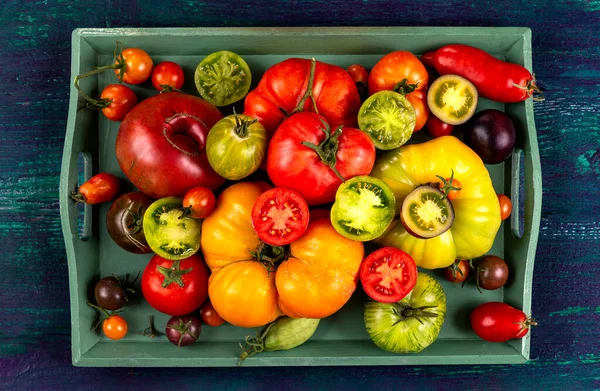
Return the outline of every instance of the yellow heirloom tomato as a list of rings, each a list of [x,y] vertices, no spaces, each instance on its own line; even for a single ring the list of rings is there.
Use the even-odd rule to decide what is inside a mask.
[[[375,241],[382,246],[392,246],[402,249],[412,256],[419,267],[429,269],[442,268],[451,265],[455,259],[469,259],[481,256],[491,248],[501,223],[500,210],[498,199],[488,172],[484,164],[477,154],[454,136],[444,136],[424,143],[407,145],[385,153],[377,161],[371,175],[385,181],[392,189],[396,198],[397,212],[401,211],[404,200],[414,189],[422,185],[441,183],[440,177],[447,178],[454,174],[454,178],[460,182],[462,188],[451,202],[454,212],[454,220],[449,229],[437,236],[428,239],[416,237],[408,233],[399,219],[394,220],[385,234]]]

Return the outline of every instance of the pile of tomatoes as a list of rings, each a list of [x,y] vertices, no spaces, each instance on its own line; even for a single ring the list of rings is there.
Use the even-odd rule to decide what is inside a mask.
[[[499,61],[481,50],[461,45],[449,45],[419,58],[407,51],[395,51],[381,58],[370,71],[357,63],[345,69],[313,59],[289,58],[268,68],[252,91],[252,70],[241,56],[225,50],[207,55],[194,71],[194,82],[200,97],[180,91],[184,84],[184,70],[174,62],[155,63],[145,50],[117,46],[114,63],[77,77],[75,83],[90,109],[99,109],[109,120],[121,121],[115,151],[122,173],[138,190],[120,194],[120,181],[114,174],[101,172],[80,186],[73,199],[91,204],[112,201],[105,224],[112,239],[125,250],[137,254],[154,254],[141,276],[141,290],[146,301],[157,311],[173,316],[166,327],[169,339],[180,346],[196,341],[201,328],[196,312],[200,307],[204,323],[217,326],[226,322],[239,327],[264,327],[282,316],[294,318],[326,318],[345,306],[360,282],[370,301],[365,308],[365,324],[376,345],[395,352],[420,351],[436,339],[445,316],[446,304],[443,289],[432,277],[416,268],[446,268],[446,279],[461,283],[474,271],[478,288],[495,289],[503,286],[509,273],[505,263],[458,259],[451,267],[445,259],[424,261],[421,253],[428,239],[445,240],[453,224],[464,224],[465,216],[454,217],[462,193],[471,191],[465,164],[456,163],[456,167],[434,166],[440,175],[410,173],[423,167],[397,163],[421,151],[405,149],[414,134],[425,127],[441,148],[464,148],[481,179],[481,195],[492,185],[481,160],[488,150],[501,151],[490,157],[504,162],[514,148],[514,140],[499,147],[493,135],[513,131],[511,121],[490,112],[492,126],[474,113],[479,96],[504,102],[522,101],[538,91],[532,76],[523,67]],[[489,250],[500,222],[509,216],[512,206],[507,196],[494,194],[487,212],[492,226],[480,248]],[[77,86],[80,79],[108,70],[113,71],[119,83],[109,84],[95,100]],[[150,80],[159,93],[140,102],[128,84],[140,84]],[[449,134],[464,123],[474,137],[467,147]],[[96,296],[97,307],[113,322],[123,304],[115,307]],[[472,317],[477,334],[486,339],[482,318],[492,315],[479,308]],[[408,334],[394,325],[408,321],[419,342],[410,347]],[[522,329],[510,338],[522,337],[533,321],[519,314]],[[117,277],[109,284],[116,297],[126,292]],[[412,293],[432,291],[433,301],[426,302]],[[364,243],[374,241],[380,248],[366,255]],[[489,130],[493,144],[484,145],[481,134]],[[236,113],[233,105],[244,100],[244,113]],[[459,256],[463,244],[457,242],[452,251]],[[408,245],[406,238],[422,244]],[[115,339],[125,336],[121,328]]]

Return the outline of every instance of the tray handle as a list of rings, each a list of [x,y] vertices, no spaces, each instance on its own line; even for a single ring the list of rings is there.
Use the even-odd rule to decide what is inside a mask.
[[[510,223],[513,236],[518,239],[528,236],[534,231],[539,229],[539,220],[541,208],[542,189],[541,182],[541,174],[538,172],[540,167],[539,154],[535,153],[525,153],[524,149],[516,148],[512,155],[511,174],[512,181],[511,186],[511,198],[513,206]],[[524,216],[521,216],[521,204],[524,202]],[[524,193],[521,195],[521,186],[524,186]],[[523,194],[525,200],[520,200]],[[523,176],[520,172],[525,171]],[[524,164],[524,171],[521,167]]]
[[[92,205],[84,203],[83,206],[83,217],[78,213],[77,219],[78,221],[78,227],[82,226],[79,232],[79,236],[80,240],[87,241],[92,237]],[[80,163],[82,166],[82,171],[83,177],[79,176],[82,184],[89,180],[92,176],[92,156],[90,152],[84,151],[78,154]],[[80,225],[81,218],[83,220]]]

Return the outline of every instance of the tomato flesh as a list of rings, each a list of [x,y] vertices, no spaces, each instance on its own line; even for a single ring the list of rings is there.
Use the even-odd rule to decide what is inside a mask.
[[[427,102],[430,109],[433,114],[444,122],[453,125],[458,125],[462,124],[472,117],[475,112],[478,101],[478,94],[474,85],[468,80],[456,75],[447,75],[439,78],[431,85],[427,95]]]
[[[360,277],[363,288],[369,297],[379,302],[386,303],[394,303],[400,301],[409,294],[416,284],[417,278],[417,269],[416,264],[412,257],[407,253],[394,247],[386,247],[376,251],[370,255],[363,261],[360,271]]]
[[[334,204],[331,211],[331,221],[334,227],[339,234],[352,240],[365,241],[373,240],[383,234],[392,221],[396,210],[395,198],[391,188],[384,182],[376,178],[367,176],[357,176],[347,181],[339,187]]]
[[[452,205],[442,191],[431,186],[424,185],[418,187],[407,196],[403,202],[400,215],[402,223],[407,231],[412,235],[419,238],[431,238],[440,235],[448,230],[451,226],[454,220],[454,211]]]
[[[209,55],[200,62],[195,72],[195,83],[198,90],[203,99],[216,106],[225,106],[236,102],[244,98],[250,89],[251,81],[251,74],[250,69],[241,56],[229,51],[219,51]]]
[[[261,240],[268,244],[279,246],[291,243],[301,236],[307,230],[309,219],[309,210],[306,201],[296,192],[291,190],[279,188],[274,188],[263,193],[255,202],[252,212],[252,224],[256,232]]]

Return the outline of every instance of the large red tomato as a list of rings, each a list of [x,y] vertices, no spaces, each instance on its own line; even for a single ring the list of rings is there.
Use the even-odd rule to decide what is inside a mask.
[[[318,114],[305,112],[296,114],[285,120],[274,135],[269,145],[267,164],[267,171],[275,186],[294,190],[300,194],[310,206],[333,202],[338,188],[342,183],[342,179],[346,180],[359,175],[369,175],[375,162],[375,150],[374,143],[366,133],[354,128],[330,128],[324,118]]]
[[[210,166],[204,148],[207,135],[212,126],[221,119],[222,115],[218,109],[200,98],[177,92],[154,95],[140,103],[126,116],[120,127],[116,142],[116,156],[122,170],[132,183],[141,191],[154,198],[160,198],[168,196],[182,196],[193,187],[204,186],[214,190],[225,181]]]
[[[267,131],[269,136],[273,134],[281,122],[289,115],[295,112],[306,111],[316,111],[323,116],[332,127],[340,125],[357,127],[357,114],[361,104],[360,98],[355,82],[343,68],[314,60],[291,58],[274,65],[265,72],[256,89],[250,92],[245,99],[245,114],[259,119]]]

